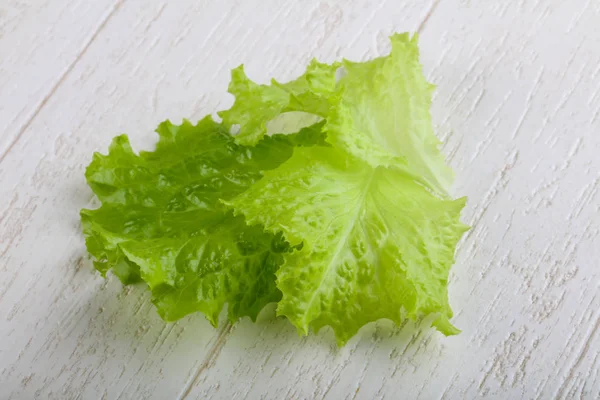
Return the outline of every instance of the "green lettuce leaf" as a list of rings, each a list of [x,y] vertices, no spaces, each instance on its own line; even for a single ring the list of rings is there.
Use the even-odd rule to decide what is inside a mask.
[[[126,135],[115,137],[106,156],[96,153],[86,172],[88,183],[103,205],[98,209],[80,211],[88,250],[96,258],[95,266],[104,275],[110,268],[125,284],[143,280],[149,285],[159,313],[165,320],[172,321],[192,312],[202,311],[214,325],[225,303],[229,303],[229,319],[235,320],[243,316],[255,318],[265,304],[279,300],[281,295],[275,284],[275,272],[283,262],[283,254],[291,250],[280,235],[264,233],[260,227],[248,227],[242,216],[234,217],[219,200],[229,199],[242,192],[261,177],[263,171],[275,168],[291,156],[293,147],[323,143],[322,123],[307,128],[294,135],[275,135],[250,148],[237,145],[224,126],[207,117],[194,126],[186,120],[180,127],[166,121],[158,127],[159,141],[154,152],[133,153]]]
[[[418,35],[411,37],[406,33],[391,36],[392,51],[389,55],[365,62],[352,62],[345,59],[342,63],[322,64],[313,60],[303,75],[293,81],[282,84],[273,80],[271,85],[258,85],[245,76],[243,65],[233,70],[229,90],[235,97],[235,102],[231,109],[218,112],[227,126],[240,125],[240,130],[236,140],[239,144],[254,145],[266,134],[268,123],[284,113],[296,111],[317,115],[327,120],[325,128],[329,143],[364,160],[372,166],[396,166],[403,169],[415,179],[441,195],[446,197],[453,180],[453,172],[446,164],[443,156],[438,149],[440,143],[433,131],[430,113],[432,92],[436,87],[425,80],[419,60]],[[345,75],[336,83],[336,71],[341,65]]]
[[[103,274],[110,270],[126,284],[141,281],[147,282],[160,315],[169,322],[199,310],[216,326],[219,313],[227,302],[230,321],[247,315],[254,320],[267,303],[278,302],[278,314],[286,316],[302,334],[330,325],[341,346],[365,324],[385,317],[399,324],[407,318],[417,320],[434,313],[434,326],[447,336],[459,332],[450,322],[452,315],[447,293],[448,277],[456,246],[467,227],[459,221],[465,198],[452,200],[449,190],[454,174],[446,164],[433,131],[430,110],[433,85],[426,81],[420,64],[417,37],[404,34],[391,36],[391,54],[370,61],[323,64],[313,60],[301,77],[286,83],[257,84],[246,77],[243,66],[233,69],[229,92],[236,97],[232,108],[218,113],[224,122],[216,123],[208,116],[195,126],[186,121],[178,127],[167,121],[158,127],[159,141],[155,151],[134,154],[125,135],[115,138],[107,155],[96,154],[85,175],[103,205],[98,209],[81,211],[87,247],[95,259],[94,266]],[[273,132],[298,132],[290,135],[269,135]],[[307,115],[313,124],[305,128]],[[239,135],[230,134],[239,127]]]
[[[229,92],[235,96],[235,102],[229,110],[222,111],[217,114],[223,119],[223,123],[229,127],[240,125],[239,133],[236,137],[236,142],[243,145],[254,145],[260,141],[267,132],[267,123],[284,112],[300,111],[323,117],[327,117],[331,106],[331,98],[336,86],[336,72],[340,63],[324,64],[313,59],[303,75],[290,82],[282,83],[272,80],[271,85],[260,85],[250,80],[246,75],[242,65],[232,70]]]
[[[302,250],[285,255],[286,261],[277,273],[279,287],[284,295],[278,306],[278,314],[286,316],[305,335],[310,327],[317,331],[326,324],[333,328],[338,342],[341,346],[366,323],[383,318],[399,323],[406,318],[416,319],[432,313],[439,314],[434,324],[443,334],[454,334],[459,331],[448,322],[452,314],[447,297],[447,285],[449,269],[453,263],[455,247],[466,228],[458,219],[465,202],[465,198],[452,201],[438,198],[400,168],[373,167],[361,160],[335,148],[314,147],[295,150],[294,156],[276,169],[266,172],[262,179],[227,203],[238,214],[244,214],[249,224],[261,224],[270,232],[281,232],[291,244],[303,243]]]
[[[445,163],[444,158],[438,149],[440,143],[434,133],[430,114],[431,96],[435,87],[426,81],[419,60],[419,52],[416,34],[413,38],[406,34],[396,34],[391,37],[392,50],[390,55],[361,63],[350,62],[345,60],[343,64],[346,74],[340,81],[337,89],[339,96],[335,105],[330,112],[325,129],[330,143],[364,160],[374,167],[395,165],[403,169],[414,178],[441,195],[446,195],[453,180],[453,172]]]

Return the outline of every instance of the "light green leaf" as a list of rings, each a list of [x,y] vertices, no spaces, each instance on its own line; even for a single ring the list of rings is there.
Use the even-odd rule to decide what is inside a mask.
[[[257,147],[249,148],[236,145],[224,126],[207,117],[194,126],[186,120],[180,127],[164,121],[157,130],[160,138],[155,151],[134,154],[125,135],[115,137],[106,156],[96,153],[86,172],[88,183],[103,204],[99,209],[80,211],[88,250],[96,258],[95,266],[104,275],[110,268],[126,284],[143,279],[153,291],[153,300],[162,318],[171,321],[195,311],[202,311],[214,325],[224,304],[229,302],[229,317],[234,320],[242,316],[254,318],[267,303],[279,300],[281,295],[275,286],[275,272],[283,261],[282,254],[290,250],[280,236],[264,233],[261,228],[247,226],[243,217],[234,217],[219,200],[229,199],[243,191],[262,176],[262,171],[275,168],[291,156],[293,147],[323,142],[322,124],[310,127],[290,136],[275,135],[262,141]]]
[[[438,149],[440,143],[434,134],[430,115],[431,99],[434,86],[426,81],[419,60],[419,52],[416,35],[410,38],[408,34],[396,34],[391,37],[392,50],[389,56],[359,63],[344,61],[343,65],[346,75],[339,81],[339,99],[330,112],[325,129],[330,143],[364,160],[373,167],[396,165],[433,190],[442,195],[446,195],[453,179],[453,172],[445,163],[444,158]]]
[[[218,115],[223,119],[223,123],[229,127],[240,125],[240,130],[236,138],[236,142],[243,145],[254,145],[262,139],[267,131],[267,123],[283,113],[293,111],[301,111],[323,117],[327,117],[331,104],[331,96],[335,90],[336,82],[335,73],[340,64],[322,64],[313,59],[302,76],[290,82],[282,83],[272,80],[271,85],[260,85],[250,80],[246,75],[242,65],[232,70],[229,92],[235,96],[235,101],[231,109],[219,112]]]
[[[287,316],[300,332],[306,334],[310,326],[316,330],[328,324],[333,328],[339,344],[343,344],[366,323],[385,317],[399,324],[405,318],[416,319],[432,313],[439,314],[434,324],[445,335],[459,332],[448,322],[452,314],[447,297],[447,281],[456,245],[466,228],[458,219],[466,199],[450,201],[438,198],[399,168],[374,167],[335,148],[314,147],[295,150],[294,155],[277,169],[266,172],[264,177],[228,203],[238,214],[244,214],[249,224],[262,224],[270,232],[281,232],[291,244],[303,243],[303,250],[285,255],[286,263],[276,274],[283,297],[278,306],[278,314]]]
[[[125,135],[115,138],[107,155],[96,154],[85,175],[102,204],[98,210],[81,210],[87,248],[94,257],[94,265],[103,275],[110,270],[126,284],[144,280],[152,291],[154,303],[163,319],[171,321],[201,310],[214,325],[226,302],[231,321],[243,316],[254,318],[267,303],[278,301],[278,313],[285,316],[303,333],[330,325],[341,346],[365,324],[385,317],[398,324],[407,318],[415,320],[434,313],[436,329],[447,335],[459,332],[450,322],[452,314],[447,295],[448,276],[458,241],[467,228],[458,220],[466,199],[451,200],[448,189],[454,177],[439,150],[429,112],[433,87],[422,75],[416,36],[392,35],[391,55],[360,63],[350,62],[323,64],[313,60],[304,74],[292,82],[260,85],[247,78],[242,65],[233,70],[229,91],[236,97],[232,108],[219,113],[224,123],[216,123],[208,116],[195,126],[186,121],[178,127],[167,121],[158,127],[159,139],[155,152],[134,153]],[[343,66],[345,75],[336,80],[339,66]],[[240,135],[230,136],[236,124]],[[269,134],[299,132],[291,135]]]

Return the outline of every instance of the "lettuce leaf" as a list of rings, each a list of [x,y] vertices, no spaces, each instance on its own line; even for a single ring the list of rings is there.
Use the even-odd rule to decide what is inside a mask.
[[[275,284],[275,272],[283,261],[283,254],[291,250],[279,235],[264,233],[261,228],[247,226],[243,217],[235,217],[221,204],[220,199],[229,199],[243,191],[262,176],[262,171],[275,168],[291,156],[293,147],[323,142],[322,124],[309,127],[294,135],[274,135],[252,148],[236,145],[224,126],[207,117],[195,126],[186,121],[178,127],[167,121],[158,127],[159,141],[154,152],[133,153],[126,135],[115,137],[106,156],[96,153],[86,172],[88,183],[103,204],[99,209],[80,211],[88,250],[96,258],[95,266],[104,275],[111,267],[124,284],[144,280],[150,288],[159,313],[165,320],[172,321],[197,310],[205,313],[210,322],[216,325],[224,304],[229,302],[229,317],[232,321],[246,315],[254,319],[266,303],[278,301],[281,295]]]
[[[343,64],[346,74],[339,82],[338,90],[340,99],[331,112],[325,129],[330,143],[364,160],[372,166],[399,166],[416,179],[441,195],[446,195],[453,180],[453,172],[446,164],[443,156],[438,149],[440,143],[434,133],[430,114],[431,96],[435,86],[427,82],[422,72],[416,34],[412,38],[407,34],[396,34],[391,37],[392,51],[388,56],[361,63],[350,62],[345,60]]]
[[[253,319],[268,302],[278,302],[278,314],[288,317],[302,335],[329,325],[341,346],[368,323],[385,317],[399,324],[406,318],[416,320],[435,313],[434,327],[448,336],[459,332],[449,321],[453,314],[448,301],[448,277],[457,243],[468,228],[459,221],[466,198],[452,199],[449,193],[454,174],[446,164],[433,131],[430,110],[433,87],[422,74],[416,36],[392,35],[390,55],[363,62],[319,63],[314,59],[301,77],[286,83],[256,84],[246,76],[242,65],[233,70],[229,91],[236,97],[232,108],[218,113],[224,122],[216,123],[208,116],[195,126],[186,121],[178,127],[167,121],[157,129],[160,138],[155,151],[134,154],[125,135],[115,138],[108,155],[96,154],[86,173],[88,182],[103,204],[99,209],[81,211],[88,250],[95,258],[94,266],[104,275],[110,269],[125,283],[147,282],[160,315],[168,322],[201,310],[214,325],[224,304],[228,303],[230,321],[247,315]],[[284,128],[293,135],[269,134],[276,122],[298,123],[306,114],[321,121],[302,129],[300,124]],[[240,134],[231,136],[237,125]],[[300,113],[300,119],[289,118]]]
[[[320,116],[328,120],[325,128],[329,142],[336,147],[342,149],[376,167],[394,165],[402,168],[415,179],[443,196],[447,196],[454,177],[453,172],[446,164],[443,156],[438,149],[440,143],[433,131],[430,113],[432,91],[436,88],[425,79],[419,59],[418,36],[405,33],[391,36],[392,51],[389,55],[365,62],[355,62],[344,60],[340,63],[323,64],[313,60],[304,74],[295,80],[282,84],[274,80],[270,85],[258,85],[245,76],[243,65],[233,70],[229,90],[235,97],[235,102],[231,109],[218,112],[227,126],[240,125],[240,131],[235,141],[245,145],[255,145],[267,133],[267,123],[284,112],[299,111]],[[336,83],[336,71],[343,66],[344,76]]]
[[[432,313],[439,315],[433,324],[444,334],[454,334],[459,331],[449,323],[452,313],[447,297],[447,282],[457,243],[468,228],[459,221],[466,199],[451,200],[447,192],[454,176],[438,148],[440,144],[433,132],[429,110],[434,86],[425,80],[419,60],[417,37],[404,34],[391,36],[392,50],[390,55],[361,63],[343,61],[344,74],[329,97],[330,109],[325,117],[327,140],[333,148],[296,149],[294,156],[227,204],[239,215],[244,215],[249,223],[263,225],[269,232],[281,232],[291,244],[303,244],[302,250],[285,255],[285,265],[276,273],[283,297],[278,306],[278,314],[287,316],[303,335],[311,328],[317,331],[326,324],[332,327],[339,343],[343,344],[366,323],[385,317],[398,323],[405,318],[416,319]]]
[[[366,323],[383,318],[399,323],[405,318],[416,319],[432,313],[440,314],[434,324],[445,335],[459,332],[448,322],[452,315],[447,296],[448,273],[453,262],[455,246],[466,228],[459,220],[460,212],[466,203],[464,198],[452,201],[438,198],[399,168],[372,167],[367,163],[340,150],[332,148],[315,147],[295,150],[294,155],[279,167],[265,173],[264,177],[228,203],[239,214],[243,214],[249,223],[264,225],[269,232],[281,232],[291,244],[303,243],[302,250],[284,255],[286,262],[277,273],[277,285],[284,295],[278,306],[278,314],[284,315],[305,335],[311,326],[315,331],[328,324],[333,330],[341,346]]]
[[[246,75],[242,65],[232,70],[229,92],[235,96],[235,102],[229,110],[222,111],[217,114],[223,119],[223,123],[229,127],[240,125],[239,133],[236,137],[236,142],[243,145],[255,145],[267,134],[267,123],[282,113],[294,111],[301,111],[323,117],[327,117],[331,106],[331,98],[336,86],[336,72],[340,63],[324,64],[313,59],[302,76],[290,82],[282,83],[272,80],[271,85],[260,85],[250,80]]]

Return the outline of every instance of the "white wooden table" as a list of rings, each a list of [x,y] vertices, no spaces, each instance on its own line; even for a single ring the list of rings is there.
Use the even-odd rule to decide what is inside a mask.
[[[4,0],[0,6],[0,399],[245,399],[381,398],[432,399],[599,399],[600,390],[600,4],[597,0],[338,0],[330,1]],[[450,297],[462,335],[446,338],[432,330],[410,324],[397,330],[384,320],[363,329],[345,348],[337,349],[330,330],[301,339],[289,323],[266,311],[256,325],[247,320],[215,330],[198,314],[167,326],[156,314],[143,287],[124,287],[112,276],[105,280],[92,270],[80,231],[78,209],[96,204],[82,174],[94,151],[105,151],[112,136],[126,131],[137,149],[153,147],[153,130],[161,120],[197,119],[233,103],[226,91],[230,69],[243,62],[249,75],[259,81],[295,78],[313,56],[328,62],[337,58],[366,59],[388,52],[388,35],[395,31],[419,31],[425,73],[437,86],[432,113],[445,153],[458,174],[454,193],[470,197],[463,220],[474,227],[461,242],[450,285]]]

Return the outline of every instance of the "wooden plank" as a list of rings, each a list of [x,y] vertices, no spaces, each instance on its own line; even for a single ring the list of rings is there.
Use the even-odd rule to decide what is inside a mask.
[[[0,106],[0,161],[4,158],[11,147],[22,134],[54,93],[104,27],[121,2],[91,2],[76,0],[60,0],[56,1],[10,1],[0,5],[0,90],[2,94],[2,102]]]
[[[492,1],[481,4],[464,0],[385,2],[363,0],[315,2],[145,2],[130,0],[122,3],[94,2],[104,13],[93,39],[73,64],[58,82],[43,105],[27,98],[20,104],[40,106],[0,162],[0,395],[10,398],[398,398],[597,398],[600,394],[598,367],[600,324],[597,261],[599,255],[600,116],[600,33],[596,28],[600,7],[592,1]],[[244,61],[248,75],[258,80],[294,78],[314,55],[327,62],[340,57],[363,59],[386,53],[389,32],[419,29],[425,73],[438,85],[433,108],[434,121],[457,176],[456,193],[470,196],[464,220],[474,226],[460,247],[449,293],[462,334],[450,339],[412,323],[398,330],[384,320],[367,327],[343,349],[336,349],[330,330],[300,340],[286,320],[272,318],[273,310],[264,312],[256,325],[246,320],[214,330],[197,314],[170,326],[159,321],[142,287],[123,289],[113,277],[104,281],[92,273],[79,230],[78,209],[94,203],[81,174],[93,151],[104,150],[114,134],[128,131],[136,148],[150,148],[154,140],[150,132],[163,119],[197,118],[232,104],[225,92],[231,68]],[[35,79],[24,91],[37,94]],[[54,29],[69,32],[62,21]],[[9,46],[18,59],[26,56]]]

